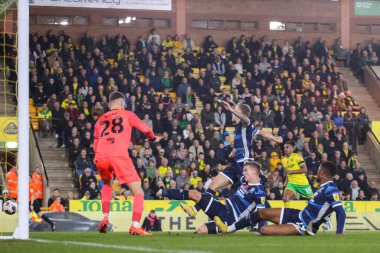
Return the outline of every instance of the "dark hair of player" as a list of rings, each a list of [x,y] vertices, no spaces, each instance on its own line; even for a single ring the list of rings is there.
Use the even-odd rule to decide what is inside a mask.
[[[249,106],[245,104],[239,103],[238,105],[241,110],[242,113],[248,117],[250,117],[251,111],[251,110]]]
[[[328,173],[329,176],[332,177],[335,175],[336,171],[336,164],[330,161],[326,161],[322,163],[320,164],[322,165],[320,165],[323,170]]]
[[[117,99],[121,99],[120,98],[124,100],[125,99],[124,95],[120,92],[112,92],[109,96],[109,101],[111,102]]]
[[[295,143],[294,141],[288,141],[284,144],[286,144],[290,145],[294,148],[296,144]]]

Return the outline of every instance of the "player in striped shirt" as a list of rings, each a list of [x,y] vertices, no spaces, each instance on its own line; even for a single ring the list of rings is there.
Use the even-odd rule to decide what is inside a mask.
[[[321,184],[319,189],[314,194],[313,198],[309,201],[307,206],[302,210],[287,208],[273,208],[257,209],[250,213],[246,220],[239,221],[229,226],[220,222],[216,224],[222,233],[230,233],[242,228],[239,223],[245,223],[249,221],[250,225],[254,225],[261,220],[266,220],[275,224],[271,225],[265,226],[259,231],[263,235],[315,235],[322,224],[329,220],[332,213],[336,213],[337,226],[336,233],[338,235],[343,235],[344,224],[346,217],[340,198],[338,189],[333,181],[333,177],[336,172],[336,166],[333,162],[325,161],[320,166],[317,175],[317,181]]]
[[[240,103],[233,108],[228,102],[222,100],[221,104],[226,110],[232,113],[232,120],[236,125],[234,143],[234,149],[230,157],[233,157],[233,161],[230,166],[229,166],[221,172],[212,181],[209,187],[206,191],[208,193],[212,196],[215,196],[216,191],[221,188],[224,187],[230,183],[235,183],[241,178],[243,169],[244,161],[246,159],[252,158],[252,141],[254,135],[259,135],[267,139],[280,143],[283,141],[281,137],[276,137],[271,134],[264,131],[261,131],[254,126],[250,119],[251,109],[248,105]],[[200,209],[198,205],[193,206],[181,205],[183,209],[189,216],[194,217]]]

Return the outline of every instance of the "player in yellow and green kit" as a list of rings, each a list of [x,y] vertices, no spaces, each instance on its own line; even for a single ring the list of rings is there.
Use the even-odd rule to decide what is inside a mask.
[[[307,173],[307,168],[304,160],[302,156],[297,153],[294,153],[295,143],[292,141],[287,141],[284,148],[285,153],[285,157],[282,159],[282,163],[285,169],[285,172],[287,176],[287,181],[286,179],[287,184],[283,195],[283,199],[285,207],[287,207],[290,200],[294,197],[297,192],[302,197],[306,199],[311,199],[313,196],[313,192],[311,186],[310,186],[305,173]]]

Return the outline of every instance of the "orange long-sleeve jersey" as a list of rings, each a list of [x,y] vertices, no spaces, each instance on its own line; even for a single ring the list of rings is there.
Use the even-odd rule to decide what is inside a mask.
[[[130,143],[132,128],[136,128],[150,138],[154,138],[154,134],[152,130],[148,127],[132,112],[124,110],[113,110],[104,114],[100,117],[95,125],[94,130],[94,149],[96,157],[129,157],[128,150]]]

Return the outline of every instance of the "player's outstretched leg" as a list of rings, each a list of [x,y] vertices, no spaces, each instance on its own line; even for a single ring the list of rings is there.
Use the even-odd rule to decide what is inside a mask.
[[[299,233],[297,229],[294,225],[290,224],[283,224],[279,225],[275,224],[273,225],[269,225],[265,226],[260,230],[260,234],[265,236],[268,235],[272,236],[291,235],[299,235]]]
[[[107,233],[109,221],[110,203],[112,196],[112,189],[111,180],[107,180],[103,179],[104,184],[102,190],[102,204],[103,218],[98,228],[98,231],[101,233]]]
[[[127,185],[129,189],[130,189],[134,196],[134,200],[132,210],[132,224],[129,231],[130,234],[135,235],[147,236],[152,235],[151,233],[147,232],[140,226],[140,222],[143,211],[144,196],[143,193],[141,186],[141,181],[136,181],[138,182],[132,182]]]
[[[211,183],[210,186],[206,189],[206,193],[210,194],[213,197],[213,199],[216,194],[216,190],[225,186],[229,183],[229,181],[226,177],[221,174],[218,174],[217,177],[213,178]],[[181,208],[191,217],[195,217],[197,214],[201,209],[201,207],[197,204],[193,205],[195,206],[181,205]]]
[[[224,234],[230,233],[234,233],[235,231],[243,229],[250,226],[255,226],[260,220],[257,210],[255,210],[255,211],[248,214],[247,216],[228,226],[217,216],[214,217],[214,221],[219,230]]]

